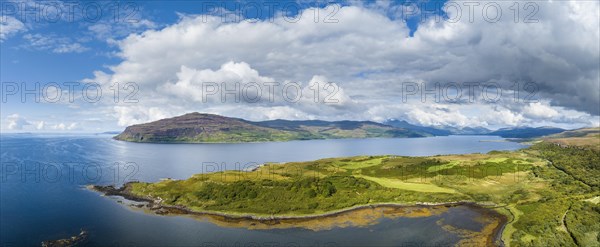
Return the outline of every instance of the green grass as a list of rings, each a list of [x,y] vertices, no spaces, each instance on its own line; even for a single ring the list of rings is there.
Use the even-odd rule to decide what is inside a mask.
[[[427,183],[416,183],[404,182],[400,180],[396,179],[384,178],[380,178],[365,176],[357,176],[363,178],[376,183],[380,185],[388,188],[392,188],[412,191],[428,193],[459,193],[452,189],[440,187],[433,184]]]
[[[323,178],[304,178],[296,180],[288,179],[276,180],[240,180],[232,182],[215,181],[214,178],[202,178],[198,177],[180,181],[164,181],[157,183],[132,183],[131,192],[137,195],[148,196],[156,198],[160,197],[166,205],[183,205],[199,211],[214,211],[240,213],[251,213],[259,215],[282,214],[288,215],[313,214],[372,203],[389,202],[402,198],[409,201],[418,202],[425,199],[422,194],[412,191],[388,189],[365,179],[348,176],[330,176]],[[454,196],[441,193],[430,193],[431,197],[441,201],[450,201],[462,199],[458,196]]]
[[[374,166],[380,165],[386,157],[374,157],[370,156],[372,157],[358,157],[350,159],[339,160],[339,162],[335,162],[334,164],[339,167],[346,169],[350,169],[352,170],[364,168]]]
[[[505,157],[496,157],[494,158],[490,158],[482,161],[485,162],[498,163],[503,162],[509,159]]]
[[[460,164],[460,162],[458,161],[453,161],[445,164],[439,165],[437,165],[431,166],[427,168],[427,172],[438,172],[442,170],[449,169],[450,169]]]

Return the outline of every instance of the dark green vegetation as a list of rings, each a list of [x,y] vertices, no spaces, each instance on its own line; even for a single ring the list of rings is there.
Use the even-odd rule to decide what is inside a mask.
[[[541,156],[550,161],[553,166],[562,171],[576,180],[596,190],[600,189],[600,157],[596,151],[590,149],[570,148],[563,148],[557,145],[546,143],[542,143],[535,146],[536,150],[540,150]]]
[[[600,192],[600,155],[598,151],[582,149],[575,147],[565,148],[549,143],[539,143],[530,148],[532,153],[549,161],[547,165],[532,168],[532,179],[539,179],[546,182],[547,186],[527,193],[536,195],[536,200],[520,201],[516,206],[516,212],[523,215],[513,224],[516,229],[510,241],[516,245],[531,246],[600,246],[598,235],[600,231],[600,208],[598,204]]]
[[[308,215],[319,214],[361,205],[383,203],[394,203],[411,205],[421,203],[446,203],[460,201],[475,202],[493,208],[509,217],[509,222],[504,228],[502,239],[506,246],[600,246],[600,151],[583,142],[581,146],[566,146],[548,142],[540,142],[529,148],[512,152],[493,151],[487,154],[451,155],[426,157],[370,156],[325,159],[307,162],[295,162],[283,164],[267,164],[251,172],[229,171],[206,174],[198,174],[186,180],[168,180],[155,183],[129,183],[125,189],[131,195],[157,201],[166,206],[181,206],[193,211],[232,214],[249,214],[262,216],[281,215]]]
[[[577,201],[572,204],[568,213],[565,218],[565,225],[568,226],[570,233],[578,245],[583,246],[598,246],[600,243],[600,234],[597,234],[600,230],[599,224],[600,220],[600,206],[598,202],[594,203]]]
[[[314,120],[306,121],[272,120],[274,121],[255,122],[209,114],[192,113],[181,116],[127,127],[125,131],[115,137],[115,139],[136,142],[161,142],[166,143],[175,142],[190,143],[213,142],[261,142],[318,139],[353,138],[390,137],[423,137],[429,134],[394,127],[378,123],[366,121],[343,121],[331,122]]]
[[[391,201],[400,196],[406,199],[418,200],[421,196],[416,192],[408,191],[402,192],[384,188],[377,184],[364,179],[347,176],[328,176],[323,178],[313,177],[307,177],[296,180],[271,180],[267,179],[257,180],[244,180],[227,183],[214,182],[206,178],[197,180],[197,182],[203,181],[206,183],[198,189],[189,191],[183,190],[173,193],[171,186],[177,186],[176,183],[152,192],[162,197],[166,203],[177,205],[185,205],[191,209],[245,213],[264,215],[277,214],[310,214],[323,212],[376,202],[384,202]],[[454,200],[462,198],[440,193],[434,195],[440,200]]]

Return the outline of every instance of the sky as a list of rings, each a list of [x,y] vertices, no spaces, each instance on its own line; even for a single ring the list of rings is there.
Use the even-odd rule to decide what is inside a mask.
[[[135,1],[125,2],[97,1],[0,1],[0,108],[0,132],[90,132],[119,131],[130,125],[195,112],[211,113],[257,121],[273,119],[371,120],[380,122],[397,119],[428,126],[483,127],[493,129],[518,126],[553,126],[572,129],[600,125],[600,2],[594,1],[432,1],[231,1]]]

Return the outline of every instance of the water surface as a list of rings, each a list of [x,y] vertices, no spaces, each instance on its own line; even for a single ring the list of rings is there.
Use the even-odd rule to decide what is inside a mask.
[[[134,180],[153,182],[163,178],[185,179],[193,174],[226,169],[241,169],[265,162],[304,161],[332,157],[362,155],[399,155],[422,156],[440,154],[483,153],[493,150],[512,150],[525,147],[521,144],[510,142],[499,142],[502,138],[487,136],[459,136],[399,139],[350,139],[231,144],[150,144],[115,141],[106,135],[81,135],[73,136],[1,134],[0,139],[1,176],[0,191],[0,245],[37,246],[44,240],[64,238],[78,233],[82,227],[90,232],[88,244],[98,246],[114,245],[153,246],[231,245],[244,246],[277,244],[281,246],[294,245],[302,246],[393,245],[428,245],[456,243],[459,238],[455,234],[444,231],[436,222],[442,216],[447,223],[459,224],[470,221],[477,214],[466,208],[457,208],[439,216],[422,218],[382,218],[375,224],[365,227],[334,228],[326,231],[314,231],[300,228],[263,230],[253,230],[220,226],[207,221],[201,221],[181,216],[158,216],[136,211],[82,187],[87,184],[119,184]],[[473,217],[455,217],[458,215],[470,215]]]

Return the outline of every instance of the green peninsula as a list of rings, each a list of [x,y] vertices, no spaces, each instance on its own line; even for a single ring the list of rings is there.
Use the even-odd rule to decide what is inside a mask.
[[[322,159],[308,162],[293,162],[282,164],[266,164],[252,171],[227,171],[205,174],[197,174],[186,180],[166,180],[155,183],[132,182],[119,189],[109,186],[94,186],[97,190],[113,195],[121,195],[133,200],[153,202],[158,209],[172,208],[183,214],[196,212],[233,216],[251,215],[256,218],[324,216],[332,212],[368,205],[435,205],[465,203],[473,203],[496,211],[506,216],[508,220],[502,229],[502,243],[507,246],[600,246],[600,150],[591,147],[597,139],[591,138],[592,143],[579,140],[572,145],[563,145],[566,137],[560,136],[561,142],[540,141],[528,148],[511,152],[495,151],[485,154],[445,155],[424,157],[386,156],[366,156]]]

